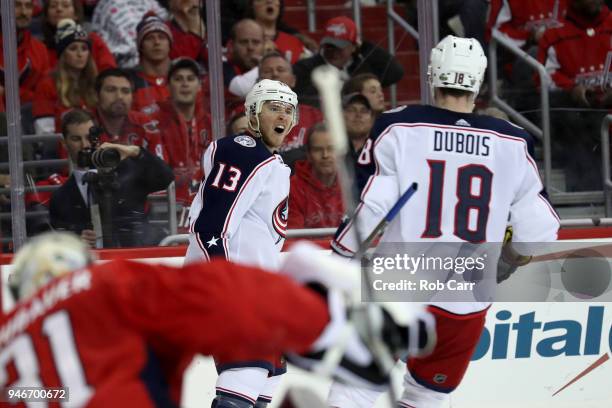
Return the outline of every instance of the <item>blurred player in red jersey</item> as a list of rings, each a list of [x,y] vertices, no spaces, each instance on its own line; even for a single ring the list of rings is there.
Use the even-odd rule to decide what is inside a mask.
[[[10,282],[12,293],[20,300],[15,309],[0,321],[0,391],[5,395],[13,387],[65,387],[69,389],[70,405],[74,407],[175,407],[180,403],[183,372],[196,353],[221,355],[242,360],[265,358],[282,350],[315,351],[329,347],[345,320],[346,310],[335,302],[326,303],[323,297],[283,276],[268,273],[262,270],[219,261],[176,268],[120,260],[94,266],[92,254],[76,236],[63,233],[48,233],[35,238],[17,253]],[[292,264],[303,266],[311,255],[294,257]],[[311,259],[310,269],[322,266]],[[322,271],[328,276],[332,270]]]

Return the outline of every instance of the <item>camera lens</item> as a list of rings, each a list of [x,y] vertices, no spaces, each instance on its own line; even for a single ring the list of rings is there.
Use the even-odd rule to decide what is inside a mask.
[[[113,148],[109,148],[105,149],[100,149],[93,152],[92,157],[92,162],[97,168],[104,169],[113,169],[117,167],[121,159],[119,151]]]

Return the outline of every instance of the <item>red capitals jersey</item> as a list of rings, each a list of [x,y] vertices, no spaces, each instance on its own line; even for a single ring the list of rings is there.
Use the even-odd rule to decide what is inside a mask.
[[[106,142],[140,146],[146,149],[164,161],[167,157],[161,141],[161,135],[157,126],[157,121],[142,113],[134,111],[129,111],[122,128],[118,134],[111,134],[104,128],[100,137],[101,143]],[[97,110],[94,113],[97,123],[103,125],[104,122],[100,120],[100,116]]]
[[[539,28],[549,28],[559,25],[559,20],[563,18],[567,9],[567,0],[491,0],[489,15],[487,25],[487,37],[489,37],[492,28],[496,28],[512,40],[519,46],[523,46],[528,39],[532,30]]]
[[[301,55],[305,52],[305,48],[303,43],[295,36],[291,34],[282,31],[278,31],[274,42],[279,52],[293,65],[300,59]]]
[[[599,88],[605,75],[603,70],[607,55],[612,49],[612,12],[603,4],[600,14],[594,19],[588,20],[569,9],[561,27],[547,30],[541,40],[538,52],[538,60],[544,64],[547,70],[551,74],[555,87],[569,89],[580,83],[591,89]]]
[[[172,32],[173,42],[170,52],[170,58],[175,59],[181,57],[188,57],[198,62],[206,67],[208,58],[207,53],[207,46],[205,40],[193,33],[184,31],[177,23],[174,19],[166,23]]]
[[[260,360],[282,351],[305,351],[321,332],[328,321],[327,306],[319,296],[284,277],[221,261],[190,265],[179,269],[120,260],[98,265],[68,274],[54,281],[17,305],[16,309],[0,319],[0,391],[5,395],[6,389],[13,387],[65,387],[69,389],[70,407],[132,407],[137,408],[179,406],[183,373],[196,353],[219,356],[234,361]],[[295,319],[301,315],[309,319]]]
[[[98,73],[110,68],[116,68],[117,66],[115,59],[104,40],[97,34],[93,32],[88,34],[91,45],[92,56],[97,68]],[[51,66],[54,67],[57,65],[57,50],[53,47],[47,48]]]
[[[32,36],[29,30],[21,30],[22,38],[18,45],[17,56],[17,60],[19,73],[20,99],[21,104],[32,102],[34,96],[35,88],[45,76],[51,67],[46,47],[43,43]],[[4,76],[4,57],[2,43],[2,36],[0,32],[0,86],[5,87]],[[4,104],[4,96],[0,93],[0,104]],[[4,112],[4,108],[1,108],[0,112]]]
[[[196,104],[195,117],[190,121],[186,121],[174,108],[170,101],[166,101],[159,104],[160,108],[156,116],[163,146],[167,154],[167,163],[173,168],[175,175],[177,201],[187,205],[191,202],[202,177],[201,166],[202,155],[212,140],[211,133],[211,122],[209,114],[203,109],[200,103]]]
[[[295,162],[295,173],[290,180],[288,229],[336,227],[339,226],[344,215],[344,208],[341,189],[337,178],[331,186],[325,186],[321,182],[314,174],[311,163],[305,160]]]
[[[154,115],[159,109],[159,103],[169,98],[170,94],[167,84],[167,80],[166,76],[155,77],[147,75],[141,71],[137,71],[134,75],[134,89],[132,106],[132,110],[144,113],[148,115]]]

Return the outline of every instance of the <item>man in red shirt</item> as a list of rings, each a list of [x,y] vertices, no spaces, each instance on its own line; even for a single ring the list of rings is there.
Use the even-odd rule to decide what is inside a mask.
[[[49,233],[35,238],[23,247],[15,257],[10,289],[18,302],[14,311],[0,318],[0,386],[6,398],[18,387],[61,387],[66,389],[45,401],[61,403],[68,400],[68,391],[71,405],[81,407],[118,407],[147,408],[180,406],[184,372],[196,354],[222,356],[234,360],[254,360],[285,351],[312,353],[303,357],[311,369],[319,367],[314,356],[323,354],[344,336],[352,343],[353,349],[342,350],[342,361],[335,373],[357,383],[379,385],[374,378],[386,383],[388,375],[372,362],[372,353],[358,330],[346,330],[348,308],[341,292],[356,288],[349,275],[338,278],[338,271],[347,271],[347,265],[336,261],[326,265],[320,262],[320,253],[304,250],[291,253],[283,271],[299,282],[316,284],[315,290],[302,286],[285,276],[220,260],[177,268],[119,260],[96,265],[91,253],[73,234]],[[414,324],[407,328],[397,325],[391,317],[373,306],[369,311],[378,311],[382,321],[374,333],[392,355],[404,351],[396,348],[397,337],[419,339],[419,344],[411,344],[412,354],[425,352],[433,346],[433,320],[426,312],[418,312]],[[220,408],[254,406],[229,397],[215,400],[212,405]],[[20,398],[13,396],[9,402],[19,403]],[[348,270],[359,277],[357,267]],[[354,317],[364,327],[364,318]]]
[[[308,129],[322,120],[323,116],[319,109],[309,105],[303,104],[299,104],[298,123],[285,138],[279,151],[283,152],[298,148],[304,145],[305,141],[305,135]],[[273,52],[265,55],[262,59],[259,65],[259,75],[260,79],[268,79],[281,81],[293,89],[296,83],[296,79],[291,65],[282,55],[277,52]]]
[[[228,106],[229,110],[243,102],[245,96],[252,88],[257,81],[258,77],[258,65],[264,53],[264,33],[263,29],[256,21],[249,19],[242,19],[233,26],[231,40],[228,44],[228,50],[230,50],[230,55],[228,61],[224,61],[223,66],[224,83],[226,90],[226,95],[233,99]]]
[[[295,173],[291,178],[290,184],[288,228],[310,228],[337,227],[340,223],[344,213],[344,208],[341,189],[337,177],[337,170],[332,138],[324,124],[319,122],[309,130],[306,139],[307,160],[296,161]]]
[[[169,100],[162,102],[156,116],[163,146],[167,154],[167,163],[173,168],[175,176],[177,202],[187,206],[192,200],[192,195],[197,191],[197,187],[202,177],[201,164],[202,155],[212,140],[210,116],[204,109],[200,94],[201,82],[201,73],[200,68],[194,60],[187,58],[180,58],[172,62],[168,76],[168,80],[171,96]]]
[[[136,69],[134,81],[135,89],[132,109],[150,115],[154,114],[159,108],[158,104],[169,97],[169,93],[167,85],[167,77],[170,64],[170,52],[173,42],[172,32],[162,19],[152,12],[145,14],[137,27],[137,45],[139,52],[140,64]]]
[[[17,55],[17,61],[19,73],[20,99],[21,104],[32,102],[35,87],[51,67],[49,61],[46,47],[42,42],[33,37],[29,29],[32,20],[33,4],[32,0],[15,0],[15,13],[17,32],[17,40],[18,44]],[[4,57],[3,48],[2,35],[0,32],[0,112],[4,112],[5,108],[4,103],[4,90],[5,86],[4,77]]]
[[[201,9],[199,0],[170,0],[169,5],[169,9],[171,13],[171,19],[166,23],[170,29],[174,40],[172,48],[170,51],[170,58],[173,59],[180,57],[188,57],[200,63],[205,67],[207,66],[207,60],[206,31],[204,22],[202,18]]]
[[[157,121],[142,113],[132,110],[133,92],[133,86],[130,75],[123,70],[118,68],[106,70],[99,74],[96,80],[96,90],[98,98],[98,105],[93,114],[103,130],[101,137],[101,142],[108,142],[142,146],[163,160],[166,158],[161,141],[161,136],[157,126]]]

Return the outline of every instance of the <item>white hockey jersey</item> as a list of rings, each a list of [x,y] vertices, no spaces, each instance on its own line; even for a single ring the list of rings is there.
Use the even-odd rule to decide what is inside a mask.
[[[255,138],[248,135],[240,135],[220,139],[212,143],[204,153],[203,164],[205,177],[201,184],[197,195],[192,202],[189,215],[190,231],[190,242],[186,256],[186,262],[207,260],[214,256],[220,256],[235,262],[273,269],[278,268],[279,254],[285,238],[287,226],[290,169],[279,156],[270,152],[259,138]]]
[[[357,211],[358,223],[362,240],[371,232],[407,188],[416,181],[419,188],[388,227],[380,242],[502,242],[509,218],[514,230],[514,242],[545,242],[556,240],[559,224],[558,217],[548,201],[541,193],[543,189],[536,164],[527,149],[532,137],[523,129],[503,120],[485,116],[455,112],[431,106],[409,106],[381,114],[372,131],[373,153],[376,169],[364,188]],[[332,245],[337,252],[348,256],[355,252],[359,245],[354,229],[354,223],[349,222],[338,230]]]

